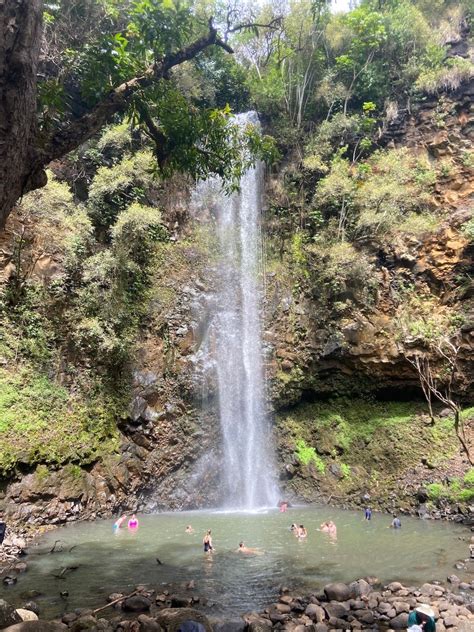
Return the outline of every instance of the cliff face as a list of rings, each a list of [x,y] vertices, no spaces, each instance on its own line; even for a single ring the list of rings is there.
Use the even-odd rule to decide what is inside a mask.
[[[427,350],[425,331],[402,331],[406,319],[421,320],[421,311],[409,303],[415,295],[429,307],[431,318],[440,322],[456,314],[462,315],[459,392],[468,402],[473,396],[472,368],[474,309],[472,278],[472,244],[460,228],[472,217],[472,195],[474,191],[474,170],[467,157],[472,145],[472,94],[474,87],[471,83],[457,94],[424,102],[384,130],[384,140],[392,146],[407,146],[418,155],[423,155],[432,163],[449,158],[450,167],[435,185],[433,204],[447,213],[438,229],[415,235],[399,235],[389,242],[374,244],[365,239],[356,246],[361,254],[366,254],[372,267],[370,282],[376,287],[371,297],[364,296],[356,284],[346,283],[332,304],[321,299],[325,289],[323,283],[306,282],[302,288],[277,275],[269,280],[268,305],[268,341],[276,348],[271,361],[272,399],[277,406],[293,404],[307,391],[317,395],[391,392],[395,398],[408,389],[419,388],[418,376],[406,358]],[[310,270],[314,261],[308,260],[307,266]]]
[[[462,318],[457,394],[467,404],[473,393],[474,299],[472,280],[472,243],[461,229],[472,215],[471,200],[474,189],[474,170],[468,154],[472,145],[472,84],[453,94],[424,103],[398,116],[382,133],[383,142],[396,146],[404,145],[433,162],[450,160],[434,191],[433,205],[446,211],[437,228],[395,238],[382,244],[363,240],[356,248],[369,261],[369,281],[361,283],[347,275],[337,288],[327,288],[327,280],[315,273],[327,264],[317,249],[308,248],[297,275],[285,257],[268,265],[266,276],[265,333],[266,366],[269,388],[268,405],[275,417],[275,432],[280,461],[282,486],[291,497],[353,503],[379,497],[381,508],[392,509],[402,502],[407,509],[415,503],[420,486],[454,475],[461,477],[467,471],[445,411],[442,421],[432,426],[421,399],[418,376],[407,359],[417,351],[429,354],[430,326]],[[23,463],[6,487],[2,502],[9,518],[27,520],[30,524],[53,523],[110,515],[120,510],[192,508],[219,504],[218,468],[220,443],[212,367],[203,367],[199,354],[214,293],[209,268],[212,264],[212,239],[201,217],[176,229],[178,212],[170,198],[167,224],[180,234],[158,248],[146,315],[129,372],[128,408],[119,416],[115,448],[85,464],[73,459],[47,467]],[[34,271],[39,282],[48,284],[62,266],[60,257],[46,253],[55,264]],[[375,404],[373,398],[416,401],[401,411],[397,405]],[[314,403],[320,398],[339,398],[334,402]],[[349,409],[362,410],[361,414],[345,416]],[[8,276],[10,259],[2,272]]]

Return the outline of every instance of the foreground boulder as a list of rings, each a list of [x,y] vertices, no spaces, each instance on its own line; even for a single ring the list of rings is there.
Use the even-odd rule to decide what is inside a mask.
[[[63,632],[69,629],[65,624],[55,622],[51,622],[41,621],[37,621],[27,621],[19,623],[9,627],[5,628],[4,632]]]
[[[17,613],[13,607],[7,602],[0,598],[0,629],[2,629],[22,621],[21,617]]]
[[[347,584],[340,582],[328,584],[324,588],[324,592],[329,602],[330,601],[338,601],[340,602],[349,600],[350,598],[354,596],[352,590]]]
[[[189,608],[180,608],[176,609],[172,608],[166,608],[157,613],[156,619],[160,626],[166,630],[166,632],[177,632],[180,627],[185,625],[188,622],[195,622],[202,625],[206,632],[213,632],[211,624],[205,615],[195,609]]]

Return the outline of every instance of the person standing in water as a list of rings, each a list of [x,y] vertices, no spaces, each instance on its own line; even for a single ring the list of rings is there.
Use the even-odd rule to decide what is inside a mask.
[[[298,539],[305,539],[307,536],[307,530],[304,526],[303,524],[300,524],[297,530],[297,535]]]
[[[204,552],[208,554],[212,553],[214,551],[212,543],[212,539],[211,530],[209,529],[204,536],[203,541]]]
[[[138,519],[137,519],[135,514],[132,514],[132,515],[128,522],[128,529],[133,530],[138,529],[139,524]]]
[[[398,529],[401,528],[401,522],[397,515],[394,515],[393,518],[390,528]]]
[[[370,507],[366,507],[365,512],[365,520],[369,521],[371,520],[372,512],[371,508]]]

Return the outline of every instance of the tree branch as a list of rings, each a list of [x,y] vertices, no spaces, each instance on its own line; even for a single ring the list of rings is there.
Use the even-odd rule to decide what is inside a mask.
[[[208,33],[177,52],[167,55],[160,61],[151,66],[140,76],[130,79],[112,90],[86,114],[52,135],[43,148],[39,152],[35,170],[38,171],[50,162],[63,156],[73,150],[93,136],[105,125],[110,122],[115,114],[124,112],[132,96],[139,90],[145,89],[162,79],[167,79],[171,69],[197,56],[200,52],[213,45],[219,46],[231,54],[233,49],[218,37],[217,31],[210,18]]]

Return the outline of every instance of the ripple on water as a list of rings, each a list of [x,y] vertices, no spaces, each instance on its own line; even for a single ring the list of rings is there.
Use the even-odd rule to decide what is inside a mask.
[[[257,513],[217,512],[166,513],[140,517],[140,528],[135,533],[123,528],[116,536],[112,531],[113,520],[74,524],[46,534],[30,550],[28,572],[20,576],[17,584],[6,591],[6,598],[18,604],[25,600],[20,596],[33,588],[44,593],[38,600],[44,616],[55,616],[76,607],[100,606],[111,591],[131,591],[138,584],[147,584],[158,589],[168,583],[179,585],[195,580],[195,593],[204,595],[214,603],[213,612],[235,614],[261,608],[274,599],[280,586],[285,584],[300,588],[318,588],[331,581],[349,581],[362,576],[375,575],[384,581],[400,580],[414,585],[435,579],[443,580],[453,572],[453,563],[468,556],[468,530],[458,525],[404,518],[401,530],[389,530],[390,516],[375,513],[368,524],[360,513],[313,506],[292,508],[284,515],[272,509]],[[338,526],[337,542],[317,530],[321,522],[332,518]],[[207,528],[212,528],[215,552],[213,556],[203,555],[202,536]],[[288,529],[294,521],[308,528],[308,539],[299,542]],[[243,555],[236,552],[240,540],[264,551],[263,555]],[[66,566],[79,566],[61,579],[53,577]],[[62,540],[63,551],[50,555],[54,540]],[[185,534],[184,529],[190,522],[195,529],[195,534]],[[60,591],[69,591],[69,597],[63,600],[59,595]],[[462,572],[455,571],[463,580]]]

